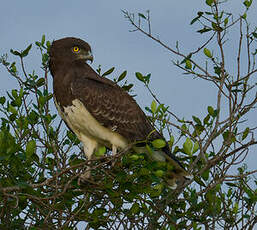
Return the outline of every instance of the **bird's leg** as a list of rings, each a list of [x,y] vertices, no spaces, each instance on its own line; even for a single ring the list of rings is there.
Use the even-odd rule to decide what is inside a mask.
[[[117,153],[117,146],[113,145],[112,146],[112,153],[114,157]],[[112,167],[115,165],[116,161],[117,160],[113,160],[112,163]]]
[[[84,147],[84,152],[86,156],[88,161],[92,159],[93,155],[94,152],[98,145],[96,141],[88,138],[86,137],[84,137],[80,139],[83,143]],[[91,167],[89,166],[84,173],[80,175],[78,183],[85,181],[89,178],[90,178],[91,174]],[[92,162],[88,163],[91,164],[91,163]]]
[[[117,154],[117,146],[113,145],[112,146],[112,152],[114,156]]]

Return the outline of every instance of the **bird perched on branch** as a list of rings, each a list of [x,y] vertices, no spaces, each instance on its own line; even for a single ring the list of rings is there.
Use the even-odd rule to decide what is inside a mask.
[[[144,113],[133,98],[124,90],[112,81],[104,77],[99,76],[87,63],[87,61],[93,61],[92,53],[89,44],[79,38],[67,37],[53,42],[50,49],[50,58],[49,65],[51,74],[53,77],[53,87],[55,104],[60,115],[67,125],[76,135],[83,144],[85,154],[88,159],[92,158],[94,152],[101,146],[105,146],[111,150],[114,155],[120,150],[125,149],[129,144],[147,140],[164,139],[162,135],[153,127]],[[181,164],[169,150],[167,143],[163,148],[153,153],[152,158],[159,161],[165,161],[173,166],[167,181],[171,187],[176,188],[178,182],[190,177]],[[89,177],[90,173],[84,173],[80,178],[82,181]],[[137,151],[141,148],[132,147]]]

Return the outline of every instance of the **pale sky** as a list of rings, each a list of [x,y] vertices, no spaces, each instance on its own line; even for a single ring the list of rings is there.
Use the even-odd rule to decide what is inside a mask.
[[[193,79],[188,76],[184,76],[180,70],[173,66],[171,61],[175,59],[175,56],[139,32],[128,32],[133,28],[124,17],[121,10],[126,10],[136,13],[143,13],[147,10],[150,10],[152,21],[152,32],[164,42],[174,48],[178,40],[182,50],[188,51],[197,49],[203,40],[209,38],[208,34],[202,36],[194,31],[201,29],[196,24],[190,27],[190,21],[196,16],[198,11],[208,11],[205,0],[182,0],[178,1],[164,0],[153,1],[145,0],[108,0],[97,0],[93,1],[81,0],[72,1],[64,0],[46,0],[42,1],[28,0],[11,0],[2,1],[0,11],[0,28],[1,32],[0,41],[0,54],[8,53],[11,48],[19,50],[26,48],[29,44],[41,39],[42,35],[46,34],[46,39],[51,41],[68,36],[77,37],[87,41],[91,45],[94,56],[93,68],[96,69],[100,63],[104,71],[112,67],[116,68],[114,73],[116,77],[126,69],[128,73],[128,81],[136,83],[133,91],[137,95],[136,99],[142,108],[150,105],[152,99],[141,83],[135,80],[135,72],[140,72],[144,74],[151,73],[152,77],[151,87],[162,102],[170,106],[170,110],[181,117],[188,119],[193,115],[202,118],[206,111],[208,105],[215,107],[216,97],[216,89],[209,83],[202,80]],[[31,53],[25,61],[27,71],[35,70],[40,74],[40,56],[34,44]],[[11,78],[1,65],[0,72],[1,81],[0,90],[1,94],[16,87],[15,80]],[[239,16],[244,10],[243,1],[230,0],[227,8]],[[251,169],[256,168],[257,153],[256,148],[246,161]],[[256,17],[257,8],[255,5],[247,17],[254,22]],[[256,115],[252,112],[248,117],[252,124],[256,123]],[[228,48],[233,53],[234,44],[228,43]],[[13,60],[13,56],[9,54],[9,60]]]

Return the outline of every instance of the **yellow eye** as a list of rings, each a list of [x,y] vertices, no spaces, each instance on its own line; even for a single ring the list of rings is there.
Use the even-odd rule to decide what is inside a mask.
[[[74,46],[73,49],[74,52],[76,53],[80,51],[80,48],[76,46]]]

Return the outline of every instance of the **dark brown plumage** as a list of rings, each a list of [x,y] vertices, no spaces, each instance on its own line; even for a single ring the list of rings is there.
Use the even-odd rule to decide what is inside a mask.
[[[53,77],[53,82],[55,102],[59,112],[69,127],[78,137],[83,142],[85,154],[90,159],[94,151],[98,148],[100,144],[112,149],[115,155],[117,149],[124,149],[128,144],[146,140],[151,132],[150,140],[160,138],[164,139],[154,128],[148,120],[144,113],[133,98],[129,94],[116,84],[107,78],[101,77],[85,62],[88,60],[93,60],[90,47],[87,43],[80,39],[74,38],[65,38],[53,42],[50,51],[50,70]],[[183,177],[189,175],[184,169],[177,159],[171,154],[167,145],[162,152],[157,152],[160,156],[155,158],[170,161],[174,167],[174,172]],[[172,178],[173,184],[176,179]]]

